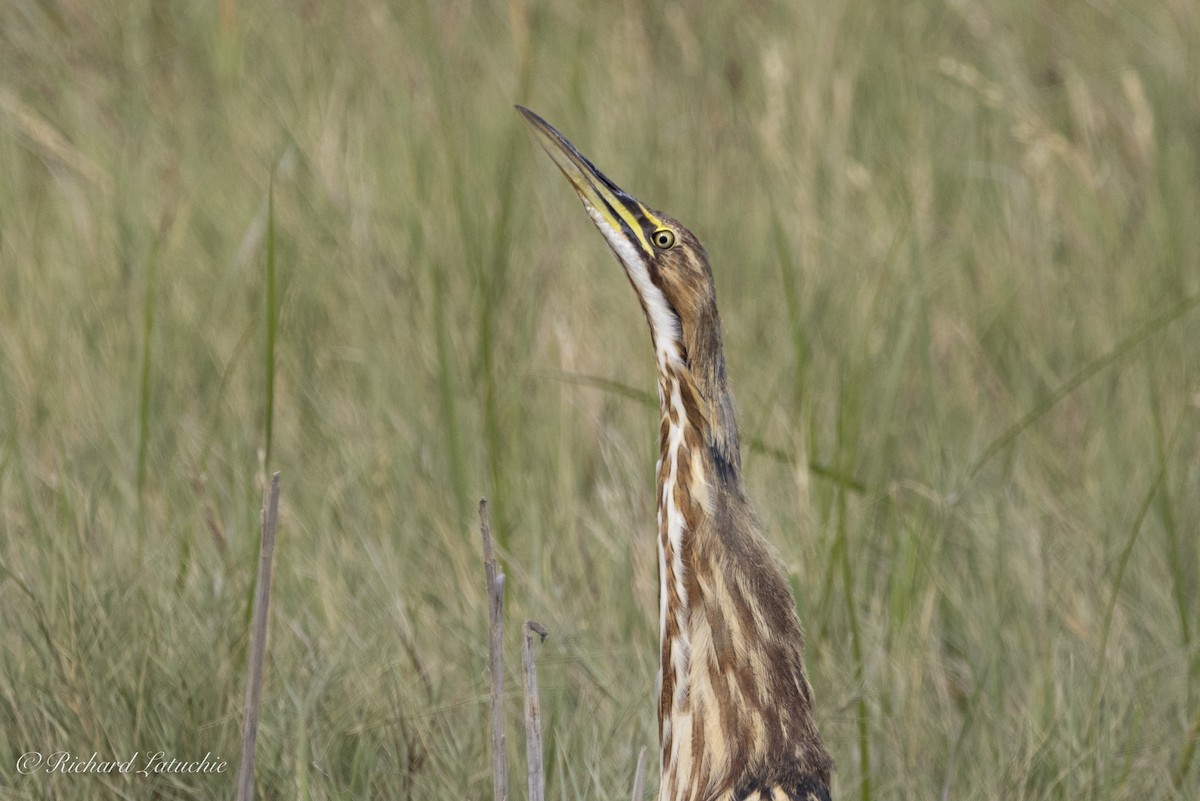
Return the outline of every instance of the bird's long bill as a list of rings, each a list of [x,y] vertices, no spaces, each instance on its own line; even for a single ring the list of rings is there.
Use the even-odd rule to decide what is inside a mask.
[[[621,234],[649,255],[653,252],[648,239],[648,232],[662,224],[641,203],[618,187],[602,173],[560,133],[540,116],[526,108],[516,106],[533,128],[541,145],[573,186],[598,226],[606,223],[612,234]]]

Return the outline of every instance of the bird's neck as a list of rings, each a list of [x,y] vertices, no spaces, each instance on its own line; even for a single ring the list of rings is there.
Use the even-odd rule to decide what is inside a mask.
[[[691,801],[704,798],[731,799],[748,780],[772,780],[763,787],[800,787],[810,779],[827,787],[830,761],[812,723],[811,696],[804,670],[800,629],[787,581],[757,528],[741,488],[736,429],[721,366],[708,374],[719,377],[719,385],[706,384],[688,364],[660,363],[661,450],[657,476],[660,595],[660,653],[659,724],[662,776],[659,801]],[[777,773],[763,774],[769,755],[779,760]],[[792,793],[764,798],[806,797]]]
[[[694,540],[698,531],[716,528],[707,524],[718,505],[725,506],[731,497],[744,502],[740,484],[740,459],[737,428],[726,383],[719,328],[712,349],[694,347],[696,338],[682,335],[669,342],[656,341],[660,411],[660,454],[657,466],[657,515],[660,592],[660,676],[659,723],[665,768],[672,714],[687,695],[690,645],[689,618],[693,599],[687,583],[696,576],[689,563],[695,557]]]
[[[693,430],[704,450],[704,457],[712,460],[712,466],[722,481],[740,486],[740,442],[731,395],[728,391],[720,321],[713,301],[668,336],[659,338],[652,325],[659,381],[659,396],[663,425],[660,444],[662,459],[667,460],[668,422],[673,419],[679,428]]]
[[[674,726],[681,708],[687,705],[690,652],[690,596],[686,563],[691,537],[703,524],[702,518],[710,501],[710,487],[703,469],[702,415],[698,407],[698,392],[687,370],[660,361],[659,388],[661,416],[660,433],[660,457],[657,468],[657,512],[660,595],[660,660],[658,713],[662,771],[665,778],[679,744]],[[668,798],[665,779],[660,800]]]
[[[660,801],[684,800],[694,788],[684,785],[689,768],[702,756],[693,749],[693,641],[695,634],[692,608],[702,602],[695,566],[697,533],[714,530],[711,520],[715,507],[731,494],[740,498],[740,461],[736,451],[727,452],[728,443],[714,435],[714,423],[722,408],[729,408],[723,386],[720,399],[704,396],[692,372],[682,363],[659,364],[660,420],[660,457],[657,471],[658,543],[660,590],[660,662],[658,710],[662,776]],[[736,449],[737,435],[732,419],[725,423],[732,427],[732,447]]]
[[[725,507],[732,498],[744,503],[740,482],[740,460],[737,430],[722,368],[709,373],[719,379],[715,384],[699,382],[690,362],[674,355],[685,351],[669,351],[666,357],[659,348],[660,454],[657,466],[657,515],[660,591],[660,645],[661,649],[660,736],[678,691],[672,677],[686,673],[689,605],[689,560],[695,556],[692,543],[698,531],[715,528],[708,524],[718,506]],[[686,693],[686,681],[681,689]]]

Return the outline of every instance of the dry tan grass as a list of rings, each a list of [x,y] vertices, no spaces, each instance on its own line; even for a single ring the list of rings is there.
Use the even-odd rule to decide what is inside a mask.
[[[485,598],[472,513],[479,496],[490,497],[511,619],[536,618],[554,633],[538,657],[549,795],[581,799],[625,797],[640,747],[654,742],[655,598],[652,478],[655,425],[648,340],[629,288],[572,197],[524,134],[513,101],[541,111],[626,188],[683,220],[706,242],[714,265],[742,431],[783,453],[747,450],[747,483],[791,572],[808,632],[812,676],[842,798],[1186,798],[1195,786],[1200,640],[1198,298],[1200,249],[1196,73],[1200,17],[1194,2],[1107,3],[707,4],[705,11],[626,2],[593,19],[569,5],[344,4],[11,3],[0,8],[0,780],[0,797],[228,797],[233,777],[18,775],[15,758],[28,750],[236,757],[262,475],[285,471],[270,647],[258,742],[258,784],[265,797],[483,798],[489,794]],[[272,170],[280,298],[271,464],[265,464],[265,231]]]

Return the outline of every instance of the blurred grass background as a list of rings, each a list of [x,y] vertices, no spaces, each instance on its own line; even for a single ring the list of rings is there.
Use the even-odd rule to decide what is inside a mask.
[[[622,186],[696,230],[713,259],[743,437],[748,486],[798,591],[820,721],[838,763],[837,798],[1195,799],[1200,727],[1200,311],[1200,7],[1191,1],[742,3],[615,3],[593,17],[564,2],[498,4],[9,0],[0,9],[0,798],[232,798],[263,475],[284,473],[258,774],[261,798],[490,798],[483,578],[474,508],[488,496],[508,575],[509,667],[515,667],[518,620],[532,616],[552,632],[540,655],[550,795],[566,799],[627,798],[638,748],[655,742],[656,597],[652,477],[657,429],[649,339],[628,284],[569,189],[525,132],[513,101],[540,111]],[[225,776],[19,776],[15,759],[34,749],[123,759],[135,751],[229,760]],[[519,732],[512,729],[513,795],[521,798]],[[275,258],[275,306],[268,306],[267,240]]]

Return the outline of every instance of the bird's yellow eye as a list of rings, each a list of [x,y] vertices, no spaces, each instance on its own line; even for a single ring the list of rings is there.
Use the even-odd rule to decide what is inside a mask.
[[[660,249],[666,250],[674,246],[676,239],[674,232],[666,227],[653,232],[653,244]]]

